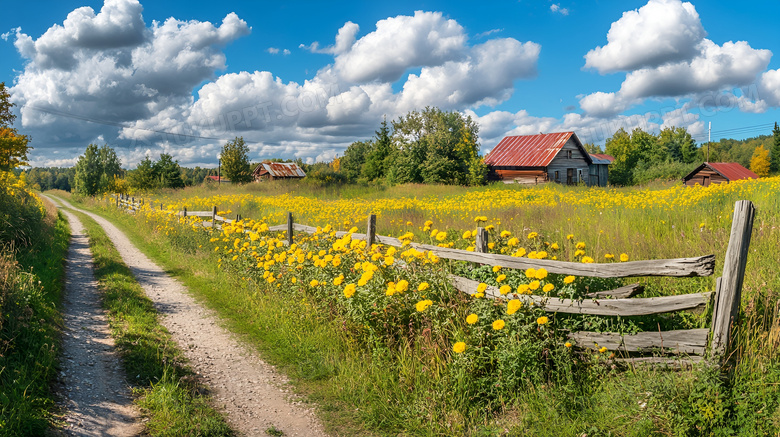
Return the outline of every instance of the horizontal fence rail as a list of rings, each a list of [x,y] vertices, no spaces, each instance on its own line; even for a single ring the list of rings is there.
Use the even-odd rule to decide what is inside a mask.
[[[496,299],[521,299],[524,304],[538,306],[547,312],[601,316],[640,316],[682,311],[701,311],[714,302],[712,328],[648,332],[622,335],[617,333],[580,331],[567,334],[581,349],[596,346],[628,354],[661,351],[665,353],[688,356],[682,361],[677,357],[623,357],[614,360],[639,364],[665,364],[679,366],[688,365],[701,361],[708,352],[711,358],[723,360],[730,350],[730,337],[738,318],[742,285],[755,213],[755,208],[751,201],[738,201],[735,206],[730,238],[725,260],[723,277],[716,278],[715,291],[646,298],[633,298],[644,291],[644,286],[636,283],[611,290],[587,293],[587,299],[577,300],[511,293],[502,296],[498,287],[488,286],[484,291],[485,297]],[[515,269],[544,268],[548,273],[603,278],[656,277],[701,277],[714,275],[715,255],[686,258],[635,261],[607,264],[532,259],[487,253],[487,231],[478,227],[474,252],[411,242],[405,243],[397,238],[376,234],[376,216],[372,214],[368,217],[366,234],[335,231],[336,238],[350,234],[352,239],[367,241],[368,249],[375,243],[432,252],[440,258]],[[222,230],[222,223],[233,223],[241,219],[240,214],[234,219],[219,216],[215,205],[211,211],[169,211],[180,216],[193,216],[211,219],[201,221],[200,226]],[[287,223],[268,227],[269,232],[282,232],[286,234],[286,244],[293,245],[294,232],[317,233],[317,227],[294,223],[292,213],[287,212]],[[474,295],[480,283],[471,279],[450,275],[448,280],[455,290]],[[116,206],[134,212],[139,210],[144,203],[120,194],[116,199]]]

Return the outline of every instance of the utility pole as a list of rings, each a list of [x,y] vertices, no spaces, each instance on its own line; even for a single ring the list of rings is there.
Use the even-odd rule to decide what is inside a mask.
[[[708,125],[708,139],[707,158],[707,162],[711,161],[710,160],[710,153],[711,133],[711,122],[709,122]]]

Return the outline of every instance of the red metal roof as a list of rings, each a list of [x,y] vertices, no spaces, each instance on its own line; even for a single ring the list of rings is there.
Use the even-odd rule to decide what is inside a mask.
[[[301,168],[294,163],[275,163],[261,163],[255,170],[255,175],[259,176],[269,172],[274,177],[305,177],[305,174]]]
[[[558,133],[517,136],[508,136],[502,139],[492,150],[485,159],[486,164],[494,167],[507,166],[534,167],[546,167],[574,134],[574,132],[562,132]]]
[[[728,163],[716,162],[718,163],[708,162],[703,163],[708,166],[730,181],[745,179],[759,179],[758,175],[740,165],[740,164],[734,162]]]
[[[219,176],[215,176],[209,175],[204,178],[214,181],[220,181],[220,177]],[[221,181],[224,182],[230,182],[230,180],[225,177],[221,177]]]
[[[610,163],[614,161],[616,159],[612,156],[607,154],[589,154],[592,156],[602,160],[606,160],[610,162]]]

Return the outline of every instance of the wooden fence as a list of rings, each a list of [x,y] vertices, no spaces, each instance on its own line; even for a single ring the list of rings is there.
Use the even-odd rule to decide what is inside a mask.
[[[634,298],[644,290],[638,283],[607,291],[589,293],[586,300],[577,300],[513,294],[502,296],[497,287],[489,286],[484,292],[486,297],[494,299],[520,298],[526,305],[532,303],[551,313],[584,314],[602,316],[642,316],[688,310],[703,310],[712,302],[713,313],[711,328],[647,332],[623,335],[616,333],[579,331],[567,334],[580,348],[597,344],[623,357],[615,360],[626,363],[663,363],[673,365],[688,365],[708,357],[715,361],[722,361],[730,351],[730,337],[739,313],[742,287],[755,212],[753,202],[743,200],[735,203],[731,233],[725,256],[723,275],[716,279],[715,291],[650,298]],[[606,264],[570,262],[521,258],[498,254],[487,253],[488,233],[484,228],[477,228],[475,252],[416,243],[407,244],[418,250],[431,252],[441,258],[516,269],[545,268],[549,273],[602,278],[651,277],[701,277],[714,275],[715,255],[686,258],[636,261]],[[402,248],[403,242],[396,238],[376,234],[376,216],[372,214],[368,217],[366,234],[352,233],[352,239],[365,240],[369,249],[374,242]],[[242,218],[231,219],[219,216],[215,205],[211,211],[188,211],[185,207],[182,211],[170,212],[183,216],[197,216],[211,219],[201,222],[203,226],[220,229],[223,222],[231,223]],[[287,212],[287,223],[269,227],[271,232],[286,232],[286,244],[293,244],[294,232],[316,233],[316,227],[294,223],[292,213]],[[450,283],[455,289],[472,295],[476,293],[479,282],[451,274]],[[115,200],[117,206],[136,212],[144,203],[120,194]],[[662,351],[665,356],[628,357],[630,354],[653,352]],[[338,231],[335,236],[340,237],[348,232]]]

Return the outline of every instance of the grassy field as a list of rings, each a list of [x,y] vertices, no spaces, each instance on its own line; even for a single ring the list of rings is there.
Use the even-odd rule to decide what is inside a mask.
[[[300,390],[319,403],[325,419],[344,433],[372,432],[389,435],[765,435],[780,431],[777,300],[780,292],[776,252],[780,234],[779,178],[693,189],[671,186],[611,190],[553,185],[529,188],[499,185],[480,188],[406,186],[389,188],[347,187],[338,191],[288,183],[189,189],[147,198],[147,205],[169,209],[209,210],[213,204],[226,214],[241,214],[251,232],[245,241],[234,241],[235,234],[209,234],[150,209],[134,216],[120,214],[98,201],[91,205],[118,220],[147,251],[191,283],[191,287],[257,345],[267,358],[287,370]],[[261,226],[281,223],[284,212],[293,211],[297,222],[341,229],[361,228],[368,212],[378,213],[378,233],[465,249],[472,247],[475,218],[491,230],[492,252],[540,256],[575,261],[617,262],[621,254],[632,260],[717,254],[716,275],[721,273],[734,201],[751,199],[758,208],[745,280],[740,323],[735,333],[732,366],[726,375],[702,368],[679,372],[612,369],[599,354],[575,352],[564,347],[559,330],[567,323],[594,322],[554,317],[540,324],[535,310],[526,307],[509,317],[505,307],[452,294],[443,283],[444,276],[453,270],[499,286],[499,277],[506,272],[505,283],[524,284],[522,275],[506,271],[493,272],[380,250],[381,258],[366,259],[359,247],[346,247],[325,233],[312,237],[297,236],[298,248],[285,249]],[[715,277],[682,279],[643,279],[649,296],[712,290]],[[541,282],[552,284],[556,293],[601,285],[578,278],[570,288],[552,274]],[[669,321],[670,326],[707,327],[708,317],[691,315]],[[605,325],[645,330],[648,320],[617,320]],[[413,268],[395,269],[392,255],[409,263]],[[219,292],[207,291],[214,278],[222,278]],[[465,320],[468,314],[479,314],[479,322],[473,325]],[[490,328],[498,318],[506,319],[506,328]],[[466,346],[462,353],[452,347],[461,339]]]
[[[44,211],[40,218],[35,218],[34,207],[19,218],[36,229],[34,238],[27,239],[27,244],[15,247],[8,241],[0,239],[2,254],[0,258],[0,435],[9,436],[42,435],[52,421],[56,421],[58,414],[50,388],[50,384],[56,375],[56,368],[60,346],[60,331],[62,324],[59,308],[64,276],[64,259],[66,255],[70,233],[66,221],[49,202],[40,204]],[[25,208],[1,202],[0,213],[12,208],[16,215]],[[16,222],[12,221],[6,227],[13,228]]]

